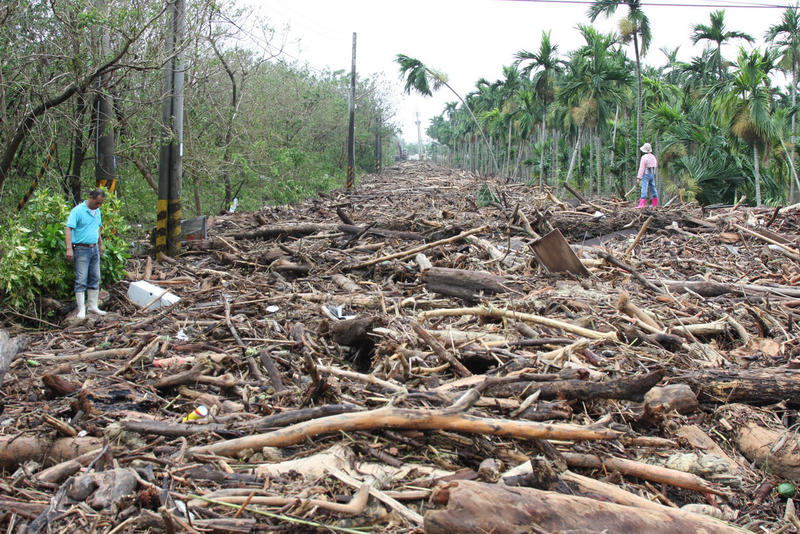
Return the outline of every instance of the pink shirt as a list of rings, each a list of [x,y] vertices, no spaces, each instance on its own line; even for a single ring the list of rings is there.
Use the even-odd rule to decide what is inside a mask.
[[[649,153],[642,156],[640,165],[637,177],[642,178],[647,168],[651,168],[656,169],[658,165],[656,157],[651,153]]]

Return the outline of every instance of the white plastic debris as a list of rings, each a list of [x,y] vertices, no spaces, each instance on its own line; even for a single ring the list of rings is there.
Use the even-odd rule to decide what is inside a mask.
[[[173,294],[168,290],[144,281],[138,281],[130,284],[127,295],[130,300],[140,307],[147,307],[147,309],[156,309],[167,306],[171,306],[180,300],[180,297]]]

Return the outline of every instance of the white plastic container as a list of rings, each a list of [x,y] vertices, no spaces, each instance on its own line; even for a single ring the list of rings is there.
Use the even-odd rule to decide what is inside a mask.
[[[160,287],[145,281],[138,281],[130,284],[127,295],[136,304],[141,307],[148,306],[148,309],[155,309],[174,304],[180,300],[179,297]]]

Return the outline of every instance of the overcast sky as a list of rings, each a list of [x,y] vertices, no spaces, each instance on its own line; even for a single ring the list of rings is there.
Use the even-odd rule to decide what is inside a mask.
[[[551,31],[551,40],[563,54],[584,44],[576,25],[590,23],[586,13],[590,2],[509,0],[405,0],[398,2],[367,0],[262,0],[258,2],[260,12],[276,28],[289,27],[289,39],[295,41],[285,49],[289,56],[318,69],[350,70],[352,58],[352,33],[357,33],[357,71],[364,77],[379,73],[396,85],[397,122],[402,128],[405,141],[417,141],[416,114],[420,116],[423,136],[431,118],[442,113],[445,103],[457,100],[445,87],[430,98],[403,94],[395,57],[400,53],[419,59],[429,67],[445,72],[450,77],[450,84],[462,97],[474,89],[479,77],[492,81],[502,78],[502,65],[512,65],[516,51],[525,49],[534,52],[538,49],[543,31]],[[763,37],[769,26],[780,22],[783,9],[762,0],[755,2],[712,0],[659,0],[642,4],[651,22],[653,41],[644,63],[659,66],[665,64],[665,56],[659,49],[680,46],[679,59],[685,60],[702,53],[702,41],[693,47],[690,37],[694,23],[710,24],[711,11],[725,9],[726,29],[746,32],[756,38],[756,46],[763,45]],[[628,11],[623,6],[612,19],[599,18],[594,25],[604,32],[617,31],[618,20]],[[726,58],[735,59],[739,44],[747,43],[740,40],[722,50]],[[632,46],[627,46],[627,54],[633,58]]]

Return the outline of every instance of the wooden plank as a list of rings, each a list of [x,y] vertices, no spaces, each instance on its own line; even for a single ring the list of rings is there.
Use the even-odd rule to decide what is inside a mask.
[[[586,277],[591,274],[582,263],[559,230],[555,229],[540,239],[534,241],[530,245],[539,262],[546,267],[548,271],[552,273],[559,272],[569,272],[580,277]]]

